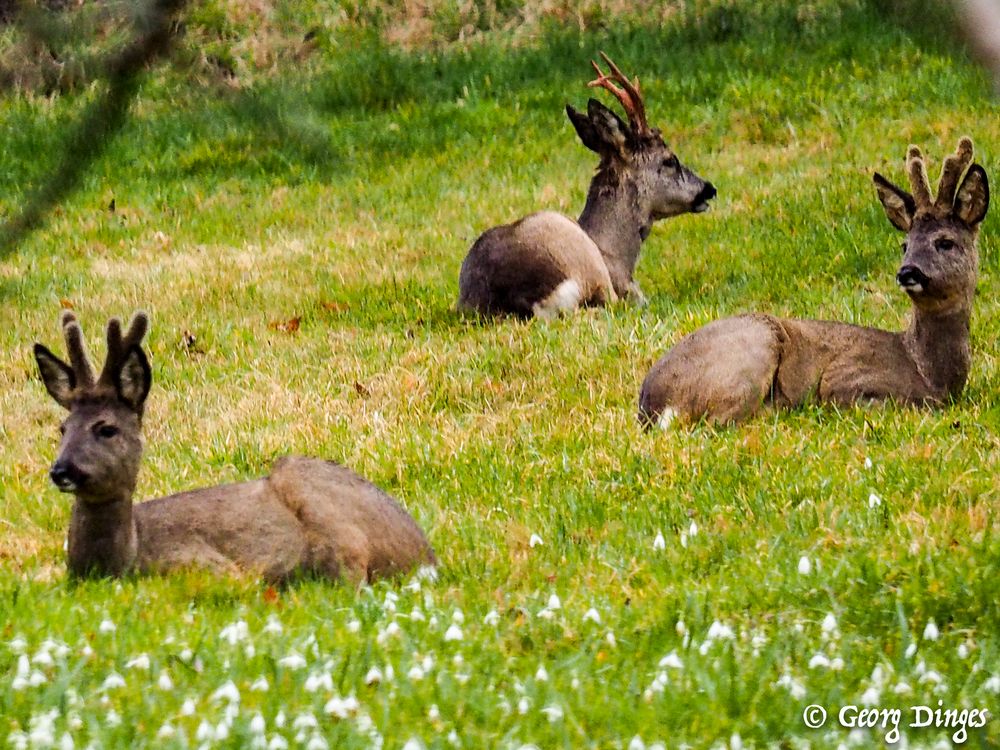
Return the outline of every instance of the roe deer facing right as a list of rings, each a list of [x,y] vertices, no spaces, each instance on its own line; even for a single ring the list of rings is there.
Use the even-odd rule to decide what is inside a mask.
[[[790,407],[812,398],[844,405],[863,400],[893,399],[907,404],[937,404],[961,394],[970,368],[969,324],[978,268],[977,236],[990,202],[987,175],[980,165],[972,164],[973,142],[964,136],[955,154],[944,160],[936,201],[932,199],[926,168],[918,147],[909,147],[907,165],[913,195],[875,173],[873,180],[890,223],[907,235],[897,281],[913,302],[913,317],[908,329],[899,333],[833,322],[776,318],[765,314],[750,314],[712,322],[684,338],[654,365],[644,380],[640,394],[639,419],[646,426],[667,426],[676,417],[720,423],[734,422],[754,414],[763,405]]]
[[[107,327],[108,354],[101,375],[96,378],[83,344],[82,332],[73,314],[66,311],[61,320],[71,365],[67,365],[39,343],[33,351],[48,393],[70,413],[63,425],[60,452],[49,473],[59,490],[76,494],[68,537],[68,564],[71,575],[121,575],[131,572],[163,572],[178,568],[199,567],[222,572],[258,574],[279,582],[299,573],[313,573],[358,584],[437,561],[426,539],[413,519],[388,495],[342,465],[293,455],[280,459],[267,478],[189,491],[132,505],[142,448],[141,425],[145,400],[151,384],[151,370],[140,344],[149,323],[144,313],[136,313],[124,338],[119,321],[112,318]]]
[[[659,130],[648,125],[638,80],[631,82],[602,51],[603,60],[610,66],[612,77],[605,76],[594,61],[598,78],[587,85],[607,89],[619,99],[629,117],[629,124],[592,97],[585,115],[567,104],[566,112],[584,145],[601,156],[599,168],[591,183],[585,207],[577,222],[551,210],[532,214],[514,223],[489,229],[476,240],[460,268],[458,308],[484,315],[509,314],[523,318],[537,317],[550,318],[581,305],[600,306],[622,297],[641,304],[645,300],[633,277],[640,250],[655,221],[683,214],[707,211],[717,189],[683,165],[664,141]]]

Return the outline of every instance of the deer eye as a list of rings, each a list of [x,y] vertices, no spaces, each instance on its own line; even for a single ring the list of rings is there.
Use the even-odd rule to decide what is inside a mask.
[[[67,430],[66,424],[64,423],[63,423],[59,425],[59,431],[61,435],[65,435]]]
[[[905,243],[905,241],[901,243],[901,250],[903,254],[905,254],[907,250],[908,246],[906,241]]]
[[[671,155],[663,160],[662,165],[664,168],[674,170],[679,167],[679,161],[676,155]]]
[[[95,431],[98,437],[107,439],[112,438],[118,434],[119,430],[116,426],[108,424],[101,424],[96,426]]]
[[[945,238],[937,239],[934,244],[936,249],[941,252],[946,252],[951,250],[955,248],[956,244],[955,242],[949,239]]]

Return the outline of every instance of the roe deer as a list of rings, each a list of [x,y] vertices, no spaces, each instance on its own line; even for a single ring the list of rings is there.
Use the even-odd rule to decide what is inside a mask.
[[[141,427],[144,405],[151,383],[151,369],[140,344],[149,324],[145,313],[136,313],[124,337],[118,319],[110,319],[107,328],[107,357],[100,376],[95,377],[75,315],[66,311],[61,320],[71,365],[67,365],[39,343],[34,346],[35,358],[48,393],[70,413],[63,425],[60,452],[49,473],[53,482],[61,491],[76,494],[68,537],[68,564],[71,575],[122,575],[132,571],[154,572],[186,567],[200,567],[222,572],[259,574],[271,581],[281,581],[299,573],[313,573],[358,584],[425,564],[437,564],[423,532],[393,498],[345,467],[321,460],[295,456],[280,458],[267,478],[185,492],[132,505],[142,449]]]
[[[944,160],[936,201],[932,197],[923,158],[917,146],[908,149],[907,169],[912,187],[912,195],[875,173],[873,179],[881,202],[892,225],[907,234],[896,280],[912,301],[912,320],[907,330],[898,333],[834,322],[777,318],[767,314],[751,314],[715,321],[685,337],[655,364],[646,377],[640,393],[639,418],[647,426],[667,426],[674,417],[720,423],[734,422],[753,414],[762,406],[791,407],[811,398],[846,405],[857,401],[890,399],[909,404],[938,404],[961,393],[970,368],[969,324],[978,268],[977,235],[989,205],[988,179],[983,167],[972,163],[973,141],[963,136],[955,154]]]
[[[647,238],[655,221],[689,212],[705,212],[717,189],[683,165],[664,141],[659,130],[648,125],[638,80],[631,82],[602,51],[601,55],[610,68],[612,77],[605,76],[596,62],[591,62],[599,77],[587,85],[606,89],[617,97],[629,118],[629,124],[592,97],[585,115],[567,104],[566,111],[583,144],[601,157],[578,223],[556,212],[544,211],[486,231],[475,242],[461,266],[458,308],[488,315],[507,313],[523,318],[535,317],[550,318],[581,305],[600,306],[622,297],[642,304],[645,300],[633,276],[642,243]]]

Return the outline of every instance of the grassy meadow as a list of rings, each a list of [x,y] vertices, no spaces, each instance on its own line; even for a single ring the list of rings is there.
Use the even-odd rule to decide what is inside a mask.
[[[950,748],[955,729],[906,728],[908,706],[1000,710],[1000,258],[998,208],[981,227],[981,273],[972,327],[974,367],[964,396],[943,409],[805,407],[720,430],[698,425],[646,435],[636,424],[638,386],[653,361],[684,334],[719,316],[754,310],[901,329],[910,304],[894,282],[902,237],[887,223],[870,180],[874,169],[902,184],[905,146],[921,144],[936,180],[941,159],[967,133],[993,182],[1000,185],[1000,108],[987,79],[936,16],[898,23],[905,2],[660,2],[621,20],[601,4],[527,20],[499,2],[474,25],[442,11],[406,23],[404,3],[321,5],[297,0],[254,19],[218,2],[198,5],[176,62],[146,77],[128,124],[74,193],[0,267],[0,747],[463,748],[823,748],[879,746],[886,731],[838,727],[839,707],[852,705],[904,710],[901,747]],[[38,379],[30,348],[38,340],[62,354],[60,307],[73,306],[98,356],[107,317],[148,310],[153,373],[137,499],[262,475],[279,455],[298,452],[344,462],[400,499],[426,531],[442,563],[436,580],[411,577],[358,592],[312,580],[279,589],[198,574],[71,584],[62,557],[71,501],[48,482],[62,414]],[[650,305],[586,311],[552,322],[482,324],[453,313],[460,261],[480,231],[544,207],[578,215],[596,159],[578,142],[562,106],[586,104],[591,60],[601,49],[642,80],[649,114],[682,159],[720,189],[712,211],[656,224],[636,271]],[[69,128],[102,90],[92,82],[59,94],[9,90],[0,108],[0,215],[12,216],[57,164]],[[1000,721],[969,730],[967,747],[1000,746]],[[807,729],[801,715],[813,703],[830,712],[823,729]],[[266,46],[314,31],[309,46]]]

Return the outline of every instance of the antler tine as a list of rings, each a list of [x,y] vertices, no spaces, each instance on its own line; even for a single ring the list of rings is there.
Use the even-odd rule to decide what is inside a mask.
[[[907,158],[907,169],[914,198],[918,208],[926,208],[932,205],[930,186],[926,168],[920,149],[914,145],[908,147]]]
[[[597,79],[588,83],[588,87],[601,87],[614,94],[622,104],[634,128],[641,134],[647,134],[650,130],[646,120],[644,105],[638,78],[633,82],[629,80],[605,52],[601,51],[600,55],[610,68],[613,80],[621,84],[622,89],[615,85],[610,78],[601,71],[600,67],[596,61],[591,61],[592,66],[598,75]]]
[[[955,154],[949,156],[944,160],[935,203],[935,208],[950,210],[954,202],[956,192],[961,177],[972,161],[973,153],[973,144],[971,138],[963,136],[959,141]]]
[[[63,331],[71,366],[77,381],[77,385],[86,386],[94,385],[95,374],[86,350],[81,327],[73,313],[69,311],[64,311],[61,320]]]
[[[104,384],[111,384],[122,364],[123,360],[131,348],[140,344],[148,329],[148,317],[144,312],[140,311],[134,315],[127,331],[123,338],[120,319],[114,318],[109,320],[107,328],[107,354],[100,378],[100,382]]]

